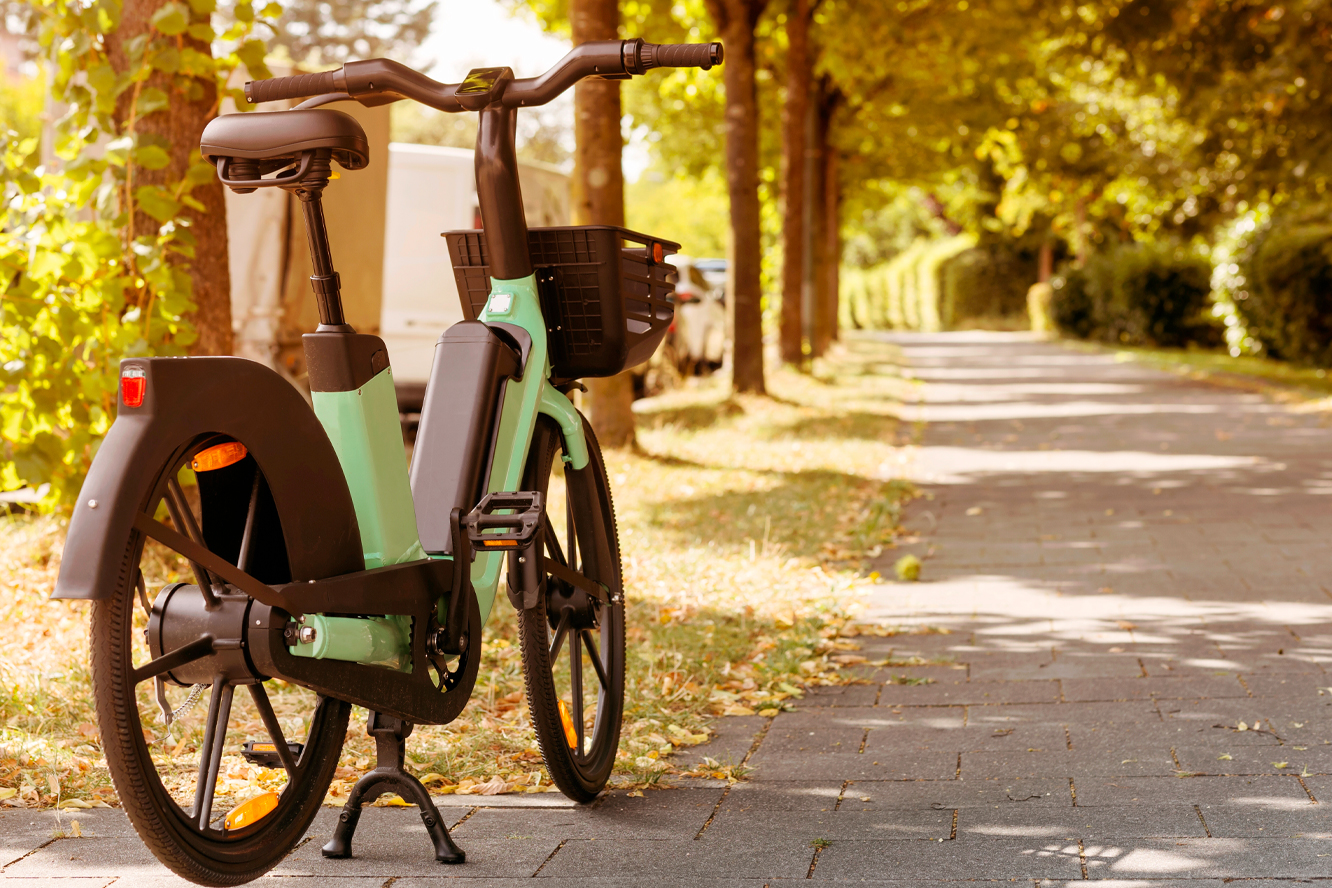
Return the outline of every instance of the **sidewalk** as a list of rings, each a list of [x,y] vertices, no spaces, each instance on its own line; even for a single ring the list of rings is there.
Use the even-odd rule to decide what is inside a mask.
[[[811,694],[794,713],[722,720],[719,739],[694,753],[748,760],[752,779],[729,788],[708,782],[634,798],[612,793],[588,808],[501,795],[472,808],[456,797],[440,798],[467,865],[437,866],[414,809],[373,809],[362,820],[352,861],[326,861],[318,854],[337,812],[325,809],[309,837],[262,885],[418,888],[446,877],[499,887],[538,878],[549,886],[758,886],[802,879],[908,886],[955,880],[1025,881],[1132,880],[1132,884],[1218,886],[1231,879],[1289,880],[1332,877],[1332,724],[1332,580],[1332,437],[1317,414],[1298,414],[1255,395],[1195,383],[1140,366],[1007,334],[894,335],[923,391],[923,404],[906,406],[906,419],[927,423],[911,469],[924,494],[909,510],[910,542],[884,555],[882,573],[905,551],[924,557],[922,583],[880,586],[868,617],[898,634],[862,637],[867,683]],[[53,839],[50,814],[0,812],[0,881],[29,886],[178,886],[147,853],[119,811],[78,812],[85,839]]]

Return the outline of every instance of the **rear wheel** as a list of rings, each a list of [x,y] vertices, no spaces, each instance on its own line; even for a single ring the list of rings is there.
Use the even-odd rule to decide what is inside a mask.
[[[590,425],[583,421],[591,460],[585,468],[575,471],[561,460],[562,437],[556,425],[543,416],[538,420],[522,489],[543,491],[547,498],[541,554],[594,581],[602,590],[605,601],[548,574],[537,608],[520,612],[521,643],[528,702],[542,755],[553,782],[570,798],[583,803],[593,800],[605,786],[614,767],[623,711],[625,653],[623,596],[617,530],[604,463]]]
[[[107,763],[121,802],[140,836],[161,862],[184,878],[205,885],[235,885],[255,879],[276,865],[300,841],[322,802],[338,762],[347,726],[350,705],[256,675],[241,641],[255,602],[181,555],[136,530],[131,533],[120,585],[111,597],[94,602],[90,621],[93,689]],[[222,468],[194,473],[189,467],[196,454],[229,440],[207,435],[183,445],[163,467],[141,511],[268,584],[291,580],[281,518],[255,460],[250,455]],[[255,739],[269,755],[266,768],[241,755],[246,739]],[[162,655],[180,651],[179,662],[162,672]],[[192,616],[215,637],[211,646],[193,626]],[[215,600],[205,605],[209,586]],[[227,632],[218,633],[220,614]]]

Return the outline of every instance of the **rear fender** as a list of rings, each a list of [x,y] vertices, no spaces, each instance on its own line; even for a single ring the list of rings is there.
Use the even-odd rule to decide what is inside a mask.
[[[145,508],[161,468],[187,445],[209,434],[223,434],[244,443],[264,474],[281,522],[293,581],[318,579],[365,569],[359,531],[348,486],[333,447],[311,408],[288,382],[263,364],[236,357],[129,358],[120,365],[144,370],[147,382],[143,405],[132,409],[120,402],[118,414],[94,459],[73,512],[53,598],[98,599],[109,597],[126,582],[133,566],[129,547],[134,513]]]

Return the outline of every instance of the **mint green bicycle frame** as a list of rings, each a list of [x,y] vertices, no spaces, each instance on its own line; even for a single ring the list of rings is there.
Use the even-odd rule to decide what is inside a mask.
[[[394,386],[389,367],[356,391],[312,393],[314,411],[328,434],[347,480],[360,529],[366,569],[426,558],[419,539]],[[519,490],[538,414],[549,416],[561,427],[566,463],[575,470],[584,468],[590,460],[581,417],[568,398],[550,384],[551,368],[546,331],[534,275],[515,280],[491,280],[491,294],[479,320],[508,322],[524,328],[533,339],[527,367],[541,367],[541,373],[524,372],[521,380],[508,380],[498,420],[499,426],[487,492]],[[316,627],[320,644],[291,646],[293,655],[344,660],[409,669],[410,621],[407,617],[364,618],[307,615],[307,621]],[[471,573],[483,624],[493,610],[504,552],[478,552]]]

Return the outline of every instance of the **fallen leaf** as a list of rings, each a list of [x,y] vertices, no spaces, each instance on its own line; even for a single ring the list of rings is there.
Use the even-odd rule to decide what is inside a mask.
[[[628,797],[640,798],[644,798],[644,793],[640,790],[634,790],[627,793]]]
[[[94,807],[94,804],[80,799],[71,799],[62,800],[58,807],[62,809],[89,809]]]
[[[755,710],[741,705],[731,705],[724,708],[722,714],[725,716],[743,716],[756,715]]]
[[[1222,754],[1218,756],[1218,760],[1228,761],[1232,760],[1232,756],[1228,754]]]
[[[70,824],[70,837],[75,838],[82,838],[81,826],[80,822],[77,820],[72,820]]]
[[[1121,629],[1125,631],[1132,631],[1138,628],[1137,624],[1124,620],[1117,620],[1116,625]]]
[[[0,800],[6,800],[15,797],[18,793],[18,789],[5,787],[6,788],[0,788]]]
[[[758,715],[769,718],[774,717],[779,714],[781,710],[778,708],[766,708],[758,711]]]
[[[984,511],[982,507],[978,506],[974,506],[966,509],[966,516],[976,516],[981,515]]]
[[[1272,762],[1273,766],[1278,769],[1284,769],[1288,767],[1290,763],[1282,761],[1284,762]]]
[[[488,796],[502,794],[509,791],[509,786],[502,778],[497,775],[490,780],[472,787],[472,794]]]
[[[1236,731],[1243,732],[1249,730],[1249,727],[1245,721],[1239,721],[1236,726]]]

